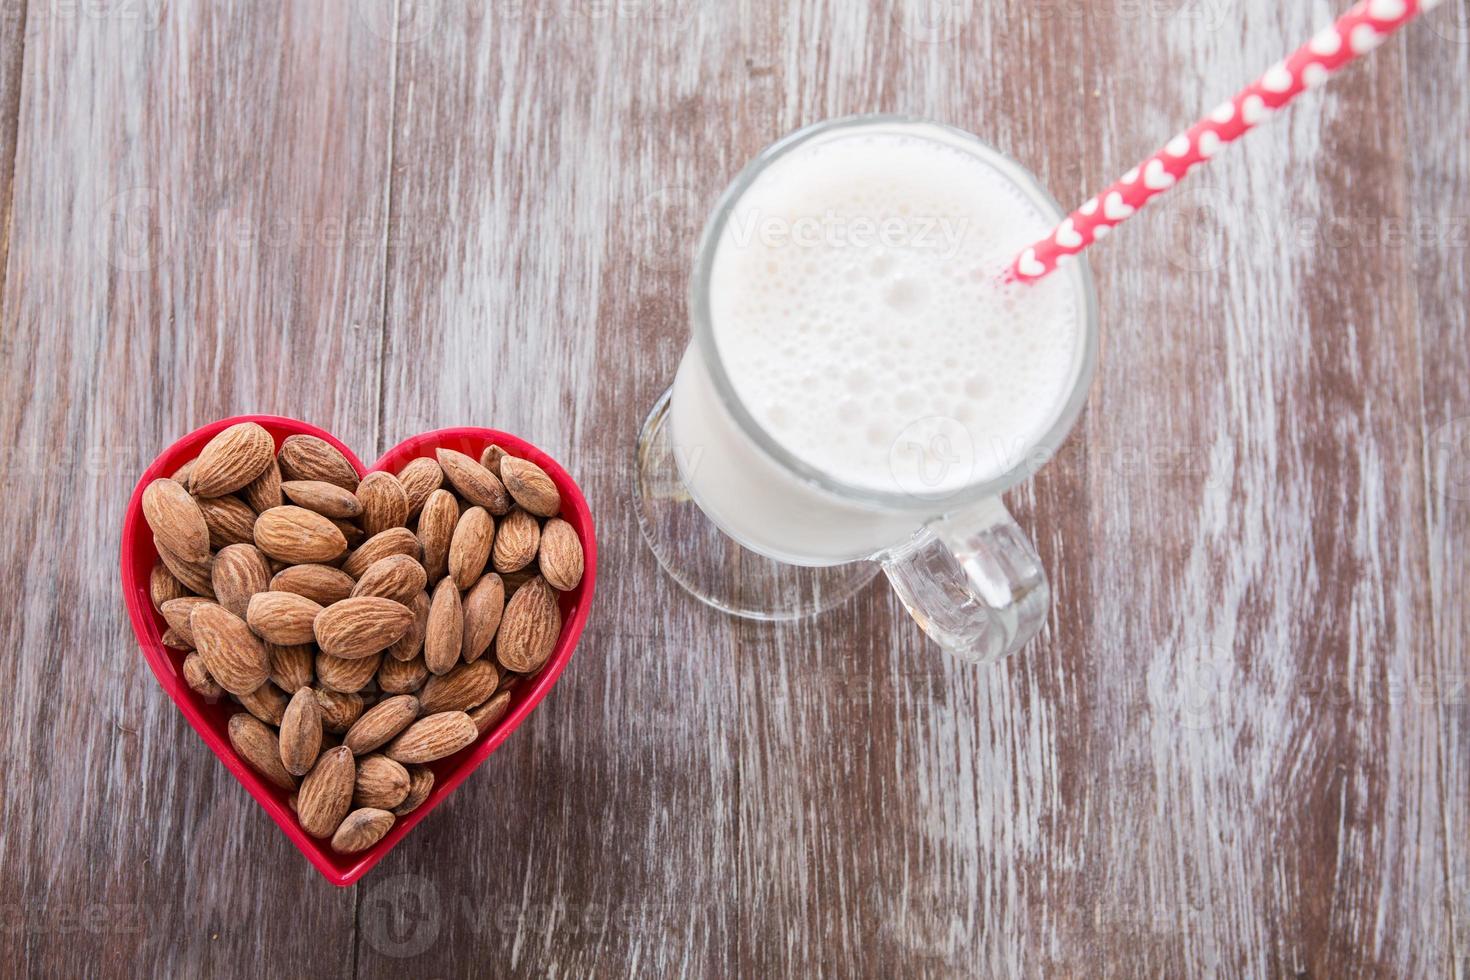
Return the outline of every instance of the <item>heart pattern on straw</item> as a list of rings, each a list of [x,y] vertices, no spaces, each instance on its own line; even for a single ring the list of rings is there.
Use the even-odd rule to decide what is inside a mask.
[[[1115,223],[1120,221],[1131,215],[1135,209],[1127,204],[1120,192],[1115,191],[1108,194],[1104,202],[1103,217],[1108,221]]]
[[[1072,219],[1065,219],[1058,227],[1055,233],[1056,242],[1063,247],[1075,247],[1081,244],[1081,235],[1076,231]]]
[[[1171,188],[1197,165],[1213,156],[1221,146],[1235,141],[1306,90],[1321,84],[1331,73],[1383,43],[1389,35],[1422,12],[1436,6],[1439,0],[1361,0],[1328,28],[1321,31],[1287,57],[1184,132],[1173,137],[1160,149],[1065,219],[1058,227],[1024,251],[1011,265],[1004,278],[1013,281],[1033,281],[1053,272],[1062,258],[1082,251],[1155,197]]]

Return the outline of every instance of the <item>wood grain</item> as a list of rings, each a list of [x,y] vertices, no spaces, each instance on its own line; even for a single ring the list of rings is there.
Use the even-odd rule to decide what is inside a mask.
[[[1196,975],[1214,969],[1259,973],[1431,975],[1445,971],[1448,957],[1420,938],[1441,886],[1444,852],[1434,709],[1402,694],[1434,676],[1428,648],[1421,473],[1404,455],[1404,426],[1414,424],[1419,367],[1407,290],[1407,255],[1368,238],[1379,220],[1403,220],[1406,201],[1401,94],[1402,48],[1389,48],[1217,164],[1097,257],[1112,348],[1088,415],[1089,474],[1091,527],[1110,544],[1089,561],[1097,588],[1086,627],[1091,690],[1101,718],[1130,717],[1121,739],[1113,721],[1084,777],[1095,786],[1128,786],[1126,796],[1086,789],[1071,809],[1096,812],[1097,829],[1082,846],[1098,856],[1105,906],[1139,908],[1141,919],[1099,932],[1109,942],[1124,940],[1157,972]],[[1241,24],[1170,20],[1159,27],[1182,81],[1146,110],[1118,120],[1111,134],[1131,154],[1157,140],[1162,119],[1180,119],[1219,96],[1217,79],[1246,78],[1278,52],[1278,39],[1305,36],[1315,24],[1305,13],[1285,12]],[[1118,83],[1144,85],[1150,69],[1144,61]],[[1143,468],[1118,470],[1117,457],[1137,449]],[[1155,392],[1175,391],[1165,411]],[[1141,820],[1139,807],[1169,819]]]
[[[1427,583],[1434,604],[1429,622],[1420,624],[1433,653],[1432,680],[1420,698],[1438,709],[1443,838],[1449,841],[1440,896],[1431,908],[1443,908],[1443,918],[1430,916],[1422,933],[1426,942],[1452,956],[1456,976],[1470,975],[1470,855],[1464,843],[1470,838],[1470,678],[1466,675],[1470,624],[1470,422],[1470,394],[1464,382],[1470,359],[1466,344],[1470,321],[1464,301],[1470,282],[1470,105],[1450,88],[1432,82],[1470,73],[1470,4],[1445,4],[1407,37],[1407,59],[1416,71],[1404,84],[1407,109],[1404,130],[1406,145],[1416,150],[1409,156],[1409,203],[1406,239],[1394,241],[1407,254],[1414,319],[1423,368],[1420,390],[1422,424],[1405,426],[1405,452],[1423,458],[1428,539]]]
[[[53,7],[28,18],[4,314],[3,404],[0,427],[10,459],[5,486],[19,532],[0,544],[6,644],[8,722],[0,739],[9,776],[0,854],[7,919],[0,955],[30,975],[232,975],[245,963],[265,974],[290,974],[309,961],[326,971],[351,972],[355,895],[325,885],[188,729],[143,667],[125,619],[116,572],[121,514],[132,485],[153,455],[187,430],[216,417],[266,409],[310,419],[367,448],[375,436],[386,217],[391,73],[380,69],[377,38],[343,8],[282,3],[230,10],[212,5]],[[370,231],[365,240],[335,240],[330,229],[357,221]]]
[[[942,659],[878,584],[823,619],[787,627],[734,622],[701,608],[661,575],[639,536],[631,502],[632,439],[686,344],[686,266],[713,198],[755,152],[793,128],[841,113],[911,111],[970,129],[1035,171],[1063,202],[1082,199],[1329,14],[1254,2],[931,4],[924,0],[746,0],[733,4],[426,3],[41,5],[0,20],[0,202],[6,202],[0,426],[17,529],[0,541],[11,721],[0,734],[8,790],[0,807],[0,956],[32,975],[282,973],[461,975],[476,967],[515,975],[1462,976],[1470,971],[1470,759],[1464,706],[1470,505],[1470,403],[1465,395],[1470,185],[1470,8],[1455,0],[1142,214],[1095,254],[1105,341],[1089,410],[1054,463],[1010,501],[1050,570],[1056,604],[1042,637],[1015,660],[978,672]],[[249,410],[295,415],[334,430],[367,460],[414,431],[462,423],[517,431],[559,457],[581,482],[600,524],[600,599],[576,658],[534,719],[359,886],[326,887],[180,723],[137,660],[112,574],[121,509],[137,473],[172,438],[208,419]],[[56,732],[77,747],[63,764],[49,753]]]
[[[0,13],[0,228],[5,232],[0,237],[0,298],[4,295],[4,272],[10,237],[12,190],[21,88],[27,8],[25,1],[6,5]]]
[[[1077,970],[1094,957],[1070,946],[1088,935],[1062,917],[1096,911],[1087,891],[1067,884],[1063,836],[1077,832],[1061,813],[1056,761],[1080,755],[1057,731],[1083,692],[1065,693],[1053,628],[1019,660],[982,672],[937,658],[888,593],[874,587],[849,608],[793,630],[747,625],[741,635],[745,701],[741,741],[741,903],[753,913],[742,930],[742,961],[773,975],[1036,975],[1048,967]],[[1034,90],[1056,101],[1058,117],[1077,118],[1089,108],[1084,67],[1046,54],[1047,38],[1000,10],[978,5],[953,21],[917,22],[885,15],[855,22],[836,4],[803,15],[801,35],[791,36],[773,22],[766,61],[778,64],[777,89],[801,93],[775,127],[752,133],[748,153],[793,127],[831,115],[877,111],[913,112],[967,128],[1032,167],[1076,130],[1028,108]],[[1015,499],[1018,519],[1029,526],[1048,521],[1061,525],[1039,538],[1064,607],[1086,610],[1087,582],[1058,542],[1084,536],[1085,471],[1069,465]],[[814,76],[796,55],[834,37],[832,63]],[[1018,83],[1008,65],[1037,65],[1034,89]],[[1082,177],[1075,162],[1060,167],[1073,182]],[[1060,627],[1074,638],[1085,614]],[[993,50],[995,58],[967,58],[971,50]],[[1055,187],[1058,173],[1041,173]]]
[[[681,146],[652,145],[646,137],[697,82],[703,54],[695,32],[560,4],[561,14],[448,8],[400,44],[384,392],[385,440],[448,424],[487,424],[524,435],[562,460],[579,481],[598,519],[602,569],[597,610],[559,687],[524,728],[446,808],[416,830],[419,845],[390,855],[364,890],[357,961],[362,975],[453,974],[473,955],[523,975],[649,972],[656,975],[712,975],[734,960],[738,906],[731,898],[730,870],[736,858],[734,742],[739,705],[732,625],[709,615],[660,579],[628,508],[632,436],[674,367],[682,324],[677,292],[683,265],[644,264],[651,248],[686,256],[691,245],[658,234],[642,212],[665,191],[667,169],[679,165]],[[428,855],[460,853],[464,874],[438,874]],[[644,75],[624,87],[611,82],[630,70]]]

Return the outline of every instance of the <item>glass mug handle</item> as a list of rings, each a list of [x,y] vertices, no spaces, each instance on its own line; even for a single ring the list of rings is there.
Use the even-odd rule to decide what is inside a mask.
[[[1017,652],[1038,633],[1049,611],[1050,593],[1046,575],[1030,539],[1010,515],[1000,498],[992,498],[965,510],[936,519],[921,528],[910,541],[875,556],[907,610],[924,631],[944,649],[962,660],[978,663],[992,662]]]

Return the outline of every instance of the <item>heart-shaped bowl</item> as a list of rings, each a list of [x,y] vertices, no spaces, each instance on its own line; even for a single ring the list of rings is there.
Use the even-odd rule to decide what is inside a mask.
[[[512,688],[511,703],[504,717],[471,745],[452,756],[429,764],[436,777],[431,793],[419,807],[397,821],[381,841],[363,852],[343,855],[331,850],[328,841],[310,837],[300,826],[284,792],[247,765],[231,745],[226,731],[229,717],[243,709],[228,697],[209,700],[187,686],[181,670],[185,652],[164,647],[161,639],[167,624],[151,603],[149,583],[157,552],[140,504],[144,488],[156,478],[169,475],[197,455],[213,436],[236,422],[255,422],[270,432],[278,445],[291,434],[318,436],[341,451],[361,475],[368,472],[350,448],[330,434],[314,426],[291,418],[253,415],[224,419],[194,430],[161,453],[142,475],[125,511],[121,549],[121,574],[125,601],[142,653],[162,687],[197,733],[313,865],[331,882],[342,887],[353,883],[374,866],[505,741],[538,705],[564,670],[589,615],[596,575],[596,546],[593,519],[581,491],[564,469],[547,454],[516,436],[488,428],[465,427],[441,429],[411,437],[385,453],[371,468],[396,473],[414,457],[432,457],[436,448],[456,449],[478,459],[484,447],[494,442],[511,455],[531,460],[548,473],[561,493],[562,515],[578,533],[585,553],[585,572],[578,587],[560,595],[563,627],[554,650],[539,672]]]

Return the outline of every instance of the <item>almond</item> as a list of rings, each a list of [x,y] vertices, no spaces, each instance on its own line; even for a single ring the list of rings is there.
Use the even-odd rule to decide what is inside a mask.
[[[391,555],[376,562],[363,572],[352,592],[353,596],[378,596],[411,606],[415,597],[424,591],[426,583],[426,574],[422,565],[409,555]]]
[[[463,613],[464,627],[461,654],[465,663],[472,663],[479,659],[489,647],[500,624],[505,604],[505,591],[501,576],[492,572],[481,577],[463,598]]]
[[[502,577],[507,599],[512,596],[524,585],[539,574],[538,569],[534,566],[504,574]]]
[[[167,601],[160,611],[170,628],[182,642],[192,649],[197,647],[190,624],[193,610],[202,604],[210,604],[211,600],[195,596],[188,596]]]
[[[285,693],[267,680],[252,692],[236,696],[236,700],[251,714],[266,724],[277,726],[281,724],[289,700]]]
[[[339,569],[324,564],[300,564],[286,567],[270,580],[269,591],[292,592],[310,599],[322,606],[328,606],[350,596],[355,583],[352,577]]]
[[[562,518],[552,518],[542,526],[538,554],[538,563],[542,575],[549,585],[560,591],[568,591],[575,588],[580,582],[584,571],[584,555],[580,540],[574,528]]]
[[[195,563],[206,562],[210,556],[210,537],[209,530],[199,506],[182,485],[170,479],[155,479],[146,487],[142,496],[143,513],[157,540],[183,560]]]
[[[341,566],[342,571],[354,579],[359,578],[371,565],[384,558],[397,554],[407,555],[422,562],[422,550],[416,535],[405,527],[394,527],[383,531],[369,538],[350,554]]]
[[[461,515],[455,527],[449,548],[447,569],[450,575],[461,590],[468,590],[478,581],[489,558],[495,533],[495,523],[493,518],[484,508],[476,506],[468,509]]]
[[[186,640],[174,629],[168,628],[164,632],[160,638],[160,642],[166,647],[172,649],[190,651],[194,650],[194,644]]]
[[[398,478],[387,472],[377,471],[366,475],[357,488],[356,495],[360,505],[361,523],[366,533],[372,535],[392,527],[406,526],[409,517],[408,498]]]
[[[255,544],[269,556],[291,564],[328,562],[342,555],[348,549],[344,535],[327,517],[293,504],[270,509],[259,515],[254,528]]]
[[[270,464],[274,455],[274,440],[266,430],[256,423],[248,422],[230,426],[214,436],[199,454],[189,474],[189,490],[198,497],[219,497],[241,489],[256,479]]]
[[[310,599],[292,592],[261,591],[250,599],[245,618],[251,629],[264,640],[282,646],[288,646],[311,643],[314,638],[313,623],[324,607]]]
[[[323,726],[326,732],[340,735],[346,732],[364,711],[364,701],[360,694],[334,691],[318,686],[314,691],[322,712]]]
[[[510,509],[511,499],[500,479],[471,457],[451,449],[438,448],[435,455],[447,479],[463,497],[472,504],[484,507],[493,515],[503,515]]]
[[[414,623],[410,628],[388,651],[390,657],[402,661],[411,660],[421,655],[427,628],[428,619],[431,608],[431,601],[427,592],[421,591],[411,599],[409,605],[414,615]]]
[[[409,726],[419,716],[420,700],[410,695],[399,695],[384,700],[367,711],[358,719],[344,737],[343,744],[357,755],[363,755],[381,746]]]
[[[313,680],[314,662],[314,648],[311,644],[289,645],[281,645],[266,643],[270,667],[270,681],[283,691],[293,693],[306,686],[310,686]]]
[[[422,765],[408,766],[410,781],[409,791],[403,802],[392,810],[398,816],[406,815],[416,809],[427,799],[434,785],[434,776],[433,771]]]
[[[332,837],[331,844],[333,850],[343,854],[355,853],[368,849],[382,840],[391,828],[396,818],[392,812],[376,808],[363,807],[351,812],[344,818]]]
[[[440,489],[432,492],[424,505],[418,521],[418,532],[417,537],[422,549],[424,567],[430,584],[436,583],[446,574],[448,554],[454,531],[459,519],[459,506],[453,494],[446,490]]]
[[[361,691],[376,675],[382,660],[382,654],[374,654],[366,657],[347,659],[320,652],[315,656],[315,667],[317,679],[322,686],[343,693],[356,693]]]
[[[150,573],[149,590],[151,602],[155,610],[161,611],[164,603],[172,599],[190,596],[190,592],[168,569],[159,558],[154,564]]]
[[[287,771],[298,776],[304,776],[311,770],[320,753],[322,734],[322,720],[320,707],[313,691],[303,686],[292,696],[282,719],[279,738],[282,763]]]
[[[252,596],[268,590],[271,574],[265,555],[252,544],[236,544],[225,547],[216,555],[211,572],[212,586],[218,602],[237,616],[245,617]]]
[[[553,480],[540,466],[528,460],[512,456],[506,456],[500,462],[500,474],[506,490],[519,506],[534,515],[542,517],[553,517],[559,512],[561,504],[559,492]]]
[[[508,690],[498,693],[483,704],[467,712],[482,735],[489,730],[506,715],[512,693]]]
[[[513,595],[507,604],[496,641],[496,658],[507,669],[520,673],[533,673],[541,667],[550,655],[559,637],[562,623],[555,591],[538,576],[529,581]]]
[[[325,609],[315,618],[314,629],[317,642],[323,652],[350,659],[369,656],[387,649],[413,626],[413,611],[401,603],[375,596],[360,596],[342,600]]]
[[[200,563],[189,562],[172,553],[155,536],[154,543],[160,559],[171,575],[193,594],[213,599],[214,595],[211,582],[211,572],[212,556],[209,561]]]
[[[170,475],[169,477],[187,488],[189,488],[190,476],[194,467],[195,460],[189,460]]]
[[[362,506],[355,493],[335,484],[318,480],[293,480],[282,482],[282,491],[292,502],[329,518],[344,519],[358,517],[362,512]]]
[[[194,691],[210,701],[221,699],[225,693],[209,674],[201,656],[197,653],[190,653],[183,661],[182,671],[186,684]]]
[[[449,711],[467,711],[491,698],[498,686],[499,676],[495,663],[487,659],[456,667],[444,675],[430,677],[419,695],[419,703],[424,714],[429,715]]]
[[[537,555],[541,531],[539,522],[528,512],[517,507],[501,520],[494,542],[493,551],[493,565],[496,571],[503,573],[516,572],[530,565]]]
[[[460,658],[463,635],[463,612],[459,592],[452,579],[444,578],[436,588],[431,603],[424,641],[424,658],[429,671],[435,674],[446,674]]]
[[[284,500],[281,488],[282,480],[279,467],[273,454],[270,463],[256,479],[244,487],[241,492],[245,501],[256,514],[283,504]]]
[[[348,813],[355,784],[356,766],[352,753],[344,747],[338,747],[322,753],[310,771],[301,782],[297,797],[297,815],[302,828],[312,837],[323,838],[333,835]]]
[[[501,477],[500,468],[501,461],[508,455],[505,450],[495,444],[491,444],[482,451],[479,463],[497,477]]]
[[[237,754],[244,759],[246,763],[279,788],[288,791],[296,789],[296,780],[282,765],[277,736],[270,728],[248,713],[240,712],[231,716],[228,723],[228,737]]]
[[[236,695],[246,695],[260,687],[269,676],[269,659],[264,646],[244,621],[214,602],[196,605],[191,612],[190,627],[196,645],[211,675],[227,691]]]
[[[347,519],[329,518],[331,522],[342,534],[350,550],[361,545],[367,536],[354,520]]]
[[[233,544],[252,544],[254,539],[254,524],[256,520],[256,511],[235,496],[228,495],[216,498],[202,498],[198,500],[198,506],[203,516],[209,532],[211,548],[222,549]]]
[[[310,435],[292,435],[282,442],[278,458],[283,480],[295,481],[314,480],[332,483],[354,492],[360,480],[356,469],[343,453],[326,441]]]
[[[377,753],[358,758],[354,795],[354,806],[392,808],[401,804],[408,794],[411,784],[410,776],[405,766]]]
[[[412,518],[419,513],[432,492],[441,487],[444,481],[444,472],[435,460],[425,457],[420,457],[411,461],[399,472],[397,479],[404,490],[408,507],[408,517]]]
[[[384,657],[378,669],[377,682],[383,692],[390,694],[402,694],[415,692],[421,688],[429,674],[422,656],[418,656],[406,661],[390,657]]]
[[[425,763],[451,756],[476,740],[478,731],[474,723],[464,711],[454,711],[429,715],[419,720],[391,741],[383,751],[387,757],[401,763]]]

